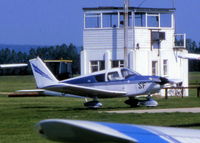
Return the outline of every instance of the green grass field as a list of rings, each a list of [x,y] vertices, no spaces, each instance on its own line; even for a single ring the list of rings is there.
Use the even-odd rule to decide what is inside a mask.
[[[129,106],[123,103],[126,99],[125,98],[111,99],[106,99],[100,100],[104,106],[101,110],[91,110],[84,107],[83,104],[84,103],[83,99],[72,98],[58,97],[47,97],[13,98],[8,98],[5,92],[10,92],[21,89],[32,89],[35,87],[34,80],[32,76],[4,76],[0,78],[0,134],[0,143],[46,143],[51,142],[40,137],[37,133],[35,129],[35,124],[41,120],[46,119],[52,118],[75,119],[87,120],[129,123],[152,125],[167,126],[172,126],[192,128],[200,128],[200,113],[175,113],[137,114],[112,114],[103,112],[101,111],[114,110],[121,110],[130,109]],[[200,107],[200,98],[191,95],[191,96],[186,98],[174,97],[170,97],[167,101],[166,99],[157,97],[156,99],[159,103],[158,108],[193,107]],[[190,74],[190,78],[198,79],[194,77],[200,77],[200,74]],[[132,108],[132,110],[141,109],[150,109],[146,107],[140,107],[138,108]],[[192,91],[191,94],[195,94]]]

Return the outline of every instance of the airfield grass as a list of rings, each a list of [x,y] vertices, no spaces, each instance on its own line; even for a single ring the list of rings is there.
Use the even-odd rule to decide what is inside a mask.
[[[11,92],[16,90],[25,89],[33,89],[35,86],[34,80],[32,76],[1,76],[0,81],[0,143],[51,143],[51,141],[46,140],[39,136],[36,130],[35,126],[38,121],[45,119],[54,118],[71,119],[84,120],[103,121],[112,122],[129,123],[150,125],[167,126],[177,127],[196,128],[200,128],[200,113],[158,113],[150,114],[146,113],[142,114],[135,114],[133,113],[125,114],[107,113],[103,111],[114,110],[125,110],[129,109],[133,110],[142,109],[152,109],[145,107],[131,108],[127,105],[123,103],[126,99],[125,98],[109,99],[104,99],[100,100],[104,105],[102,109],[94,110],[88,109],[83,106],[83,99],[72,98],[58,97],[39,97],[21,98],[23,97],[15,98],[8,98],[5,92]],[[200,98],[195,97],[195,91],[191,91],[190,94],[192,96],[182,98],[178,97],[170,97],[167,100],[159,97],[154,98],[159,102],[159,106],[155,108],[167,108],[196,107],[200,107]],[[193,73],[191,73],[189,78],[193,78]],[[195,73],[195,77],[200,75]]]

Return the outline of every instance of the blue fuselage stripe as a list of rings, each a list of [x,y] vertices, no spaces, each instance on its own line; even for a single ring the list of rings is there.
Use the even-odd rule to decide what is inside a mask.
[[[109,127],[118,131],[119,132],[124,134],[138,141],[138,143],[151,143],[149,142],[156,143],[167,143],[169,142],[165,140],[158,135],[151,132],[140,127],[134,125],[124,124],[112,123],[98,122],[94,122],[108,127]]]

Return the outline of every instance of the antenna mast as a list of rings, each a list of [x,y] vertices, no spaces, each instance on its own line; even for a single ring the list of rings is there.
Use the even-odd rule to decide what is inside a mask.
[[[129,0],[124,0],[124,67],[128,67],[128,14]]]

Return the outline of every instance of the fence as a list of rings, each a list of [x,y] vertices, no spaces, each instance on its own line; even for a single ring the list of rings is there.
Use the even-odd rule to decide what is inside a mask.
[[[196,89],[197,91],[197,92],[196,96],[199,97],[200,97],[200,86],[190,86],[188,87],[168,87],[164,88],[165,90],[165,99],[168,99],[168,93],[169,93],[168,91],[169,89],[180,90],[178,91],[180,96],[183,98],[184,89]]]

